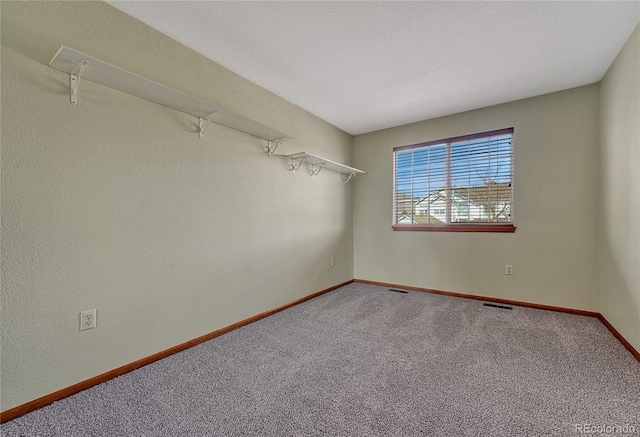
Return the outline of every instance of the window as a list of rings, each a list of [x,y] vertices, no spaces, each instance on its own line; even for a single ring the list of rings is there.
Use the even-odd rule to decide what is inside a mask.
[[[499,130],[394,148],[394,169],[393,230],[453,231],[514,232],[513,217],[513,128]]]

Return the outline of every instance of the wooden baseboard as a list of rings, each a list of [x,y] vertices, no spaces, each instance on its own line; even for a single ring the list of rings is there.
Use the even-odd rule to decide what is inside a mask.
[[[0,413],[0,424],[9,421],[40,408],[117,377],[202,343],[272,315],[354,282],[350,280],[307,296],[285,305],[262,313],[194,339],[120,367],[42,397]]]
[[[552,311],[561,312],[590,317],[598,317],[600,313],[581,310],[532,303],[496,298],[437,290],[379,282],[355,279],[354,282],[381,286],[429,293],[468,299],[480,300],[489,302],[514,305]]]
[[[640,360],[640,352],[635,349],[608,321],[602,314],[598,314],[597,317],[609,330],[627,349],[639,362]]]
[[[611,325],[602,314],[595,312],[532,303],[496,298],[473,295],[437,290],[387,283],[357,279],[353,282],[381,286],[391,288],[396,288],[442,295],[469,299],[480,300],[489,302],[520,306],[538,309],[567,313],[571,314],[598,318],[635,358],[640,362],[640,353]]]

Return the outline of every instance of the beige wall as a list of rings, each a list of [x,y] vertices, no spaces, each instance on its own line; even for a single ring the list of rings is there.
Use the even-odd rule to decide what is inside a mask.
[[[82,82],[78,107],[69,104],[67,75],[46,66],[62,43],[296,136],[277,152],[307,151],[350,164],[352,137],[212,62],[102,2],[2,2],[2,28],[2,411],[352,278],[352,183],[344,185],[339,174],[325,171],[315,177],[287,171],[284,160],[263,154],[261,140],[212,124],[201,141],[197,139],[195,118],[92,83]],[[79,333],[79,311],[97,308],[97,329]],[[329,266],[329,257],[336,257],[336,266]]]
[[[354,270],[355,278],[594,311],[598,309],[597,168],[598,133],[598,85],[592,85],[358,136],[354,139],[354,166],[367,170],[367,174],[356,181],[354,197]],[[518,228],[514,234],[421,232],[392,232],[392,147],[514,126],[515,170],[515,224]],[[514,265],[514,276],[505,276],[505,264]]]
[[[640,352],[640,24],[634,32],[610,68],[601,84],[600,95],[601,102],[600,191],[600,313]]]

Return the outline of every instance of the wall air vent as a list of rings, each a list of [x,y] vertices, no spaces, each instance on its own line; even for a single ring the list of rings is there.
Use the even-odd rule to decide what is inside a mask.
[[[502,305],[487,303],[483,303],[484,306],[496,308],[503,309],[512,310],[512,307]]]

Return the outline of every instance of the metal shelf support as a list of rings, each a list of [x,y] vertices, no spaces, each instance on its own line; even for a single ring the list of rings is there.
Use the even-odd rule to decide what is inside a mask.
[[[310,174],[313,176],[315,176],[319,174],[322,169],[326,167],[326,163],[321,163],[317,164],[311,163],[310,165],[309,163],[310,170]]]
[[[89,63],[87,60],[83,59],[77,66],[69,75],[70,83],[70,103],[73,105],[77,105],[78,99],[78,94],[81,80],[84,75],[86,67]]]
[[[304,157],[299,157],[291,155],[284,156],[290,159],[291,161],[289,165],[289,170],[294,172],[298,171],[301,166],[305,160]]]
[[[352,173],[348,175],[346,174],[342,174],[343,181],[345,184],[349,182],[352,178],[356,176],[356,173]]]
[[[205,121],[202,117],[198,117],[198,135],[199,139],[202,139],[205,132],[208,127],[210,122],[211,122],[211,118],[216,115],[218,111],[214,111],[207,115],[206,120],[206,124],[204,123]]]
[[[266,147],[266,151],[269,157],[276,151],[279,145],[281,145],[284,140],[283,138],[278,138],[280,139],[273,140],[269,140]]]

